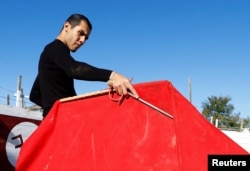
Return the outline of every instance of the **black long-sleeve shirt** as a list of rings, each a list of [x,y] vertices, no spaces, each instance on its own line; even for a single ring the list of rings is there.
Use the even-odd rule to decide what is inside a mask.
[[[92,81],[102,81],[104,82],[109,80],[110,75],[112,71],[105,69],[97,68],[86,63],[77,61],[70,55],[70,51],[68,47],[61,41],[56,39],[45,47],[40,57],[38,70],[38,74],[31,90],[30,96],[30,100],[43,108],[45,116],[51,108],[56,100],[67,97],[75,96],[76,94],[74,86],[74,79]]]

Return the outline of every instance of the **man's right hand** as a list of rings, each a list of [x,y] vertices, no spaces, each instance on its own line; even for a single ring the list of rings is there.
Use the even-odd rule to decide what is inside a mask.
[[[139,96],[134,87],[131,83],[129,79],[122,75],[118,73],[113,71],[110,76],[110,78],[108,82],[108,85],[112,88],[120,95],[127,95],[129,91],[136,96],[137,99]]]

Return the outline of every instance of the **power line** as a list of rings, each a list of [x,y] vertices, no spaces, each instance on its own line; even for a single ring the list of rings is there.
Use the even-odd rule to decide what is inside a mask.
[[[8,89],[3,87],[0,87],[0,89],[14,93],[16,92],[13,90]]]

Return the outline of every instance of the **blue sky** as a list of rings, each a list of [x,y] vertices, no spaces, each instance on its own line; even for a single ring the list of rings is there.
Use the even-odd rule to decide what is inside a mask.
[[[146,82],[160,80],[168,80],[188,99],[188,78],[192,79],[192,103],[201,111],[201,103],[206,101],[209,96],[231,96],[231,102],[235,108],[234,112],[240,112],[242,117],[250,116],[250,79],[249,75],[250,51],[250,1],[246,0],[190,0],[186,1],[170,0],[108,0],[104,1],[76,0],[72,1],[46,0],[41,1],[31,0],[9,0],[1,3],[0,10],[1,31],[0,52],[0,104],[5,103],[4,96],[10,94],[11,99],[16,99],[13,95],[16,89],[18,75],[22,75],[22,85],[25,95],[28,95],[37,72],[37,66],[40,54],[45,45],[56,37],[60,30],[65,19],[72,13],[82,13],[89,17],[93,25],[93,30],[90,38],[83,48],[72,54],[75,59],[86,62],[98,67],[112,69],[133,78],[133,83]],[[99,90],[107,87],[106,83],[96,82],[76,81],[76,89],[79,94]]]

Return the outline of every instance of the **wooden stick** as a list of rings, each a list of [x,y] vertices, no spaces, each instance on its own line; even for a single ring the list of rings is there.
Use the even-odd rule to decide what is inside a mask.
[[[109,92],[111,90],[109,89],[103,89],[105,90],[101,90],[93,92],[83,94],[75,96],[64,98],[60,99],[60,102],[66,102],[76,100],[85,98],[98,95],[105,94]]]
[[[171,118],[172,120],[174,117],[172,115],[159,108],[152,104],[144,100],[139,97],[134,96],[132,93],[128,92],[129,95],[135,99],[152,108],[155,110],[156,110],[161,113]]]
[[[80,95],[69,97],[61,99],[60,98],[60,102],[69,102],[69,101],[81,99],[93,96],[109,93],[110,91],[109,87],[108,89],[101,90],[93,92],[87,93]],[[132,93],[128,92],[129,95],[135,99],[152,108],[155,110],[156,110],[161,113],[171,118],[172,120],[174,117],[172,115],[155,106],[148,102],[138,97],[135,97]]]

